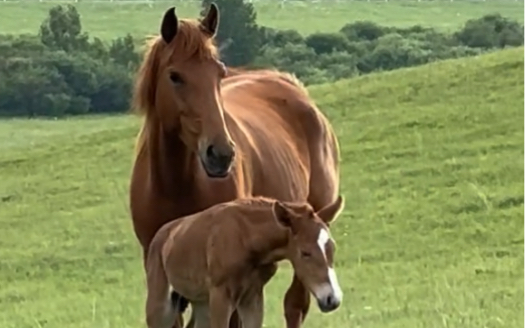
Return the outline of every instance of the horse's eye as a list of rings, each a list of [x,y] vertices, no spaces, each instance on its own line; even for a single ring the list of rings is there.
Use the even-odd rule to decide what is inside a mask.
[[[300,253],[301,257],[305,258],[306,259],[310,258],[312,254],[310,252],[306,251],[301,251]]]
[[[170,75],[170,79],[172,82],[173,83],[177,85],[180,85],[184,83],[184,81],[180,74],[176,72],[171,72]]]

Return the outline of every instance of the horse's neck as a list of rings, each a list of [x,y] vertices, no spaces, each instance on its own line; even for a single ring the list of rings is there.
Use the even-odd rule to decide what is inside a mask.
[[[177,132],[165,132],[159,124],[151,127],[149,142],[148,146],[149,150],[149,155],[150,167],[153,185],[157,191],[170,198],[190,195],[193,187],[193,177],[191,166],[193,159],[193,154],[182,141]]]
[[[256,260],[260,265],[274,263],[285,259],[289,237],[287,231],[279,227],[273,218],[267,217],[250,225],[250,228],[253,229],[250,235],[250,243],[249,247],[253,254],[256,254]]]

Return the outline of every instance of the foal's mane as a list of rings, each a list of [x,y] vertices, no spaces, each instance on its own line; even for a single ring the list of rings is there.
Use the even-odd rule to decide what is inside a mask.
[[[144,148],[146,139],[154,126],[150,126],[156,123],[162,117],[158,117],[158,112],[154,109],[158,105],[155,101],[155,95],[159,78],[159,74],[164,67],[169,64],[170,60],[179,61],[183,61],[192,58],[203,60],[211,58],[219,59],[219,52],[213,40],[203,32],[199,20],[193,19],[181,19],[178,23],[178,27],[176,36],[170,44],[166,44],[160,35],[149,37],[146,43],[146,49],[144,57],[136,76],[132,100],[132,111],[140,116],[144,116],[145,118],[137,140],[136,149],[136,155]]]

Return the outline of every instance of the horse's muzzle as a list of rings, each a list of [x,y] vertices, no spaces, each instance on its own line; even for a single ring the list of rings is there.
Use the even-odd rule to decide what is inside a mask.
[[[222,178],[227,176],[231,169],[233,165],[235,154],[234,148],[230,146],[220,147],[212,145],[209,145],[203,154],[201,152],[201,161],[207,175],[211,178]]]

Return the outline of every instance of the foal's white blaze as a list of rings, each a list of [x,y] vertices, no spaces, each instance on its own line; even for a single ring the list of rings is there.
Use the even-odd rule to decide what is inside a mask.
[[[320,285],[316,288],[314,292],[317,298],[321,299],[331,295],[339,302],[342,300],[343,294],[338,281],[335,271],[332,267],[328,266],[328,276],[329,280],[328,283]],[[321,229],[318,236],[317,243],[326,260],[326,246],[330,239],[330,233],[325,229]]]

